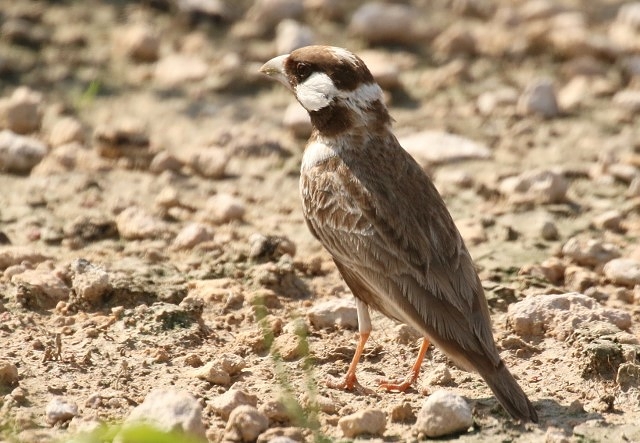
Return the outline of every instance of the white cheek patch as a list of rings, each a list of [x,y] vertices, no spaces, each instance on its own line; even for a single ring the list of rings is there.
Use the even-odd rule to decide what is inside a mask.
[[[319,110],[329,105],[339,93],[333,82],[327,74],[320,72],[316,72],[310,76],[302,83],[296,86],[295,91],[297,99],[306,110],[310,112]]]

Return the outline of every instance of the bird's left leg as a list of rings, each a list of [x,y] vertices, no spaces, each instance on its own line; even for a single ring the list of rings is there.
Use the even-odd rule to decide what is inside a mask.
[[[392,390],[404,392],[407,389],[416,381],[419,375],[421,366],[427,351],[430,344],[430,341],[425,337],[422,343],[416,360],[410,372],[403,381],[388,381],[386,380],[380,381],[380,386],[385,389],[390,391]]]
[[[355,388],[359,390],[363,389],[359,383],[356,376],[356,367],[363,353],[365,345],[372,329],[368,306],[356,297],[356,305],[358,317],[359,339],[355,353],[344,379],[338,381],[330,380],[326,383],[328,387],[336,389],[342,389],[351,390]]]

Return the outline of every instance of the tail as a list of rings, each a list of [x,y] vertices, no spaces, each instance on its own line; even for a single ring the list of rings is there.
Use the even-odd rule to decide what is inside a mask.
[[[538,417],[536,410],[522,389],[501,360],[499,367],[487,374],[481,374],[491,389],[506,411],[515,419],[537,423]]]

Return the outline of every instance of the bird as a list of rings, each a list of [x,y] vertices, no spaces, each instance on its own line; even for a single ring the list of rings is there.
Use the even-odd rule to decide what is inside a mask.
[[[392,131],[392,119],[384,102],[382,90],[363,61],[348,49],[313,44],[273,58],[260,67],[260,72],[284,85],[308,112],[313,128],[302,157],[299,184],[304,218],[311,233],[330,254],[340,274],[355,297],[359,338],[354,356],[343,381],[328,383],[330,387],[348,390],[359,387],[356,368],[372,330],[369,308],[414,328],[423,338],[418,357],[409,374],[402,382],[383,381],[380,386],[389,390],[405,391],[416,381],[428,347],[433,343],[461,368],[479,373],[507,412],[515,419],[525,422],[538,422],[538,415],[532,403],[508,369],[500,356],[493,337],[489,307],[473,261],[443,199],[426,173],[407,151],[403,149]]]

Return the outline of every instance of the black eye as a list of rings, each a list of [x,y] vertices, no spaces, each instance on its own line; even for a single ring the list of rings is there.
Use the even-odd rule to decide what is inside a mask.
[[[305,80],[311,75],[312,71],[312,67],[308,64],[303,62],[299,62],[296,66],[296,78],[299,83]]]

